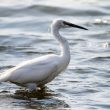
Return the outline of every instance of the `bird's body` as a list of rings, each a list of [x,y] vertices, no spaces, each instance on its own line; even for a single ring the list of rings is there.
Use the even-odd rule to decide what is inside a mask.
[[[66,39],[60,36],[59,31],[60,28],[65,26],[64,25],[63,22],[68,23],[62,20],[56,20],[52,25],[52,33],[60,43],[61,47],[61,51],[60,55],[57,55],[53,54],[47,55],[40,57],[27,61],[24,62],[15,67],[10,69],[6,71],[0,75],[0,82],[4,82],[8,81],[16,84],[22,86],[29,88],[31,90],[35,90],[37,86],[42,86],[51,81],[60,73],[64,70],[65,70],[69,63],[70,59],[70,51],[68,43]],[[79,26],[77,27],[84,29],[86,28],[80,27]],[[66,26],[69,25],[73,25],[71,24],[66,24]],[[75,25],[73,26],[77,26],[78,25]]]
[[[5,73],[1,73],[3,74],[1,78],[0,79],[1,80],[5,81],[9,81],[17,84],[18,83],[20,85],[24,85],[24,86],[29,83],[36,83],[37,87],[39,85],[43,85],[49,82],[60,72],[64,69],[65,69],[65,66],[69,63],[67,63],[63,62],[66,60],[61,59],[60,56],[56,55],[45,55],[45,56],[37,58],[27,61],[26,61],[15,67],[6,71]],[[62,66],[59,65],[63,65],[61,64],[66,63],[65,64],[62,68]],[[59,66],[61,67],[59,69]],[[3,78],[4,76],[4,80]]]

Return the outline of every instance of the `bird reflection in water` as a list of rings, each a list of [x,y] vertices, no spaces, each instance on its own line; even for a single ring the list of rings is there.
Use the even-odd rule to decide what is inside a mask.
[[[56,98],[58,94],[55,94],[54,91],[51,90],[46,87],[42,89],[41,90],[29,92],[30,91],[22,90],[23,89],[16,90],[16,91],[13,97],[15,99],[19,99],[19,104],[27,109],[39,109],[41,110],[48,109],[52,108],[50,109],[65,108],[69,108],[69,105],[64,102],[63,100],[58,100],[60,99]],[[18,100],[16,103],[18,104]]]
[[[0,92],[0,96],[1,96],[0,100],[2,100],[2,102],[0,103],[4,104],[4,102],[10,105],[13,105],[14,108],[14,106],[16,107],[20,107],[22,109],[34,109],[39,110],[37,109],[41,110],[48,109],[46,110],[52,109],[65,108],[69,108],[69,105],[67,103],[66,104],[64,100],[59,99],[60,95],[61,94],[55,94],[57,93],[53,91],[47,87],[44,88],[40,90],[36,91],[34,91],[30,92],[26,90],[23,88],[17,88],[19,87],[15,88],[17,87],[13,88],[13,86],[11,89],[11,87],[6,89],[9,89],[4,91],[3,90]],[[7,86],[9,87],[9,85]]]
[[[43,87],[43,88],[36,91],[28,92],[30,91],[19,89],[21,90],[16,90],[15,95],[14,97],[17,98],[25,98],[29,99],[33,98],[42,99],[49,98],[47,97],[51,96],[55,94],[52,94],[52,90],[50,93],[50,89],[49,91],[47,87]]]

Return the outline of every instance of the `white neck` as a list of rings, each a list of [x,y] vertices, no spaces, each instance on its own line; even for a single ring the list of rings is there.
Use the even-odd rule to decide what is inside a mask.
[[[59,29],[54,27],[53,29],[52,27],[52,33],[59,42],[61,47],[61,54],[60,52],[61,57],[63,57],[66,61],[67,59],[69,64],[70,59],[70,52],[69,45],[66,39],[59,34]]]

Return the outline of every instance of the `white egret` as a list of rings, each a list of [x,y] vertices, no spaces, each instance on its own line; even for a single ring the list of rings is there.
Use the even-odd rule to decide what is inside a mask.
[[[62,28],[64,28],[73,27],[82,29],[87,30],[86,28],[73,24],[63,20],[54,20],[51,26],[51,31],[54,37],[57,39],[61,46],[61,51],[60,55],[51,54],[43,56],[27,61],[24,62],[15,67],[12,68],[4,72],[0,75],[0,82],[4,82],[8,81],[18,85],[20,86],[24,86],[24,87],[28,88],[28,90],[32,91],[37,89],[37,87],[41,87],[51,81],[60,73],[64,70],[65,70],[68,65],[70,61],[70,52],[69,45],[66,39],[59,34],[59,30]]]

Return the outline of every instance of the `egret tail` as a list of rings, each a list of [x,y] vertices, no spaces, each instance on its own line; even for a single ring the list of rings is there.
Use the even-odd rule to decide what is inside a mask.
[[[0,82],[6,82],[8,78],[7,74],[0,74]]]

